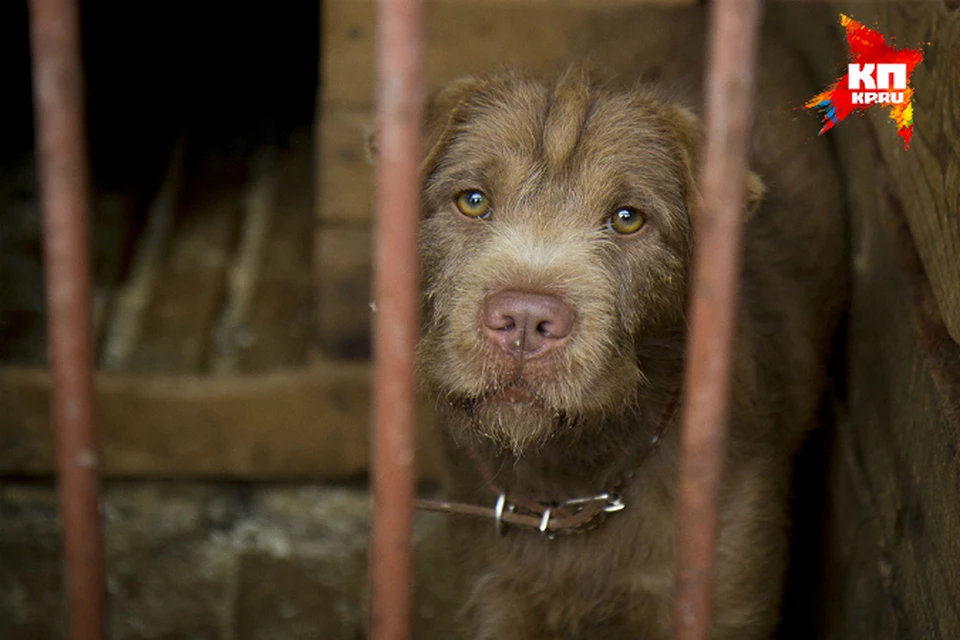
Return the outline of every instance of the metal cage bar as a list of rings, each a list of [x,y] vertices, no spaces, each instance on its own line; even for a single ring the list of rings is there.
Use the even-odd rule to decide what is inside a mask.
[[[674,615],[675,640],[705,640],[710,637],[718,528],[718,496],[727,441],[733,334],[741,257],[741,214],[744,204],[757,46],[761,16],[761,0],[714,0],[711,7],[705,98],[705,134],[702,155],[701,209],[697,219],[691,310],[691,328],[686,357],[684,410],[681,443],[677,554],[677,588]]]
[[[69,620],[69,637],[73,640],[97,640],[102,637],[104,625],[105,575],[100,516],[100,488],[94,410],[92,319],[88,218],[88,184],[84,120],[84,96],[77,0],[29,0],[36,134],[37,163],[43,216],[45,275],[50,353],[54,384],[53,407],[57,462],[58,496],[64,547],[64,578]]]
[[[415,379],[415,352],[418,333],[419,279],[417,244],[420,196],[419,169],[423,103],[423,79],[422,62],[423,20],[421,0],[379,0],[377,209],[374,263],[374,425],[372,463],[374,514],[371,535],[371,639],[376,640],[403,640],[410,637],[412,600],[412,539],[417,390]]]

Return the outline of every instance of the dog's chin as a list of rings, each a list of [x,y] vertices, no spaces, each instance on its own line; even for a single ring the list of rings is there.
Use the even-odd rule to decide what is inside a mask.
[[[468,403],[472,427],[482,436],[519,455],[544,443],[563,428],[570,426],[571,421],[567,411],[549,406],[534,390],[524,384],[516,384],[484,394]]]

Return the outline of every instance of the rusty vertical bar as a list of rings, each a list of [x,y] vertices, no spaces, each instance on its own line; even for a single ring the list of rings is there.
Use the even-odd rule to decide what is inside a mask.
[[[412,540],[416,406],[415,350],[418,331],[419,277],[417,246],[420,195],[419,168],[423,102],[422,56],[423,29],[421,0],[380,0],[379,4],[377,210],[375,237],[374,308],[374,426],[372,459],[374,514],[371,536],[371,640],[405,640],[410,637],[412,598]]]
[[[104,569],[99,502],[98,461],[94,417],[92,314],[89,268],[88,193],[84,120],[83,74],[80,59],[80,29],[77,0],[30,0],[30,14],[37,158],[44,231],[45,272],[49,341],[54,383],[53,410],[58,470],[58,492],[64,551],[64,576],[71,640],[98,640],[103,634],[104,600]]]
[[[697,222],[691,309],[691,330],[688,344],[680,474],[677,552],[677,588],[674,615],[675,639],[680,640],[705,640],[710,637],[718,527],[718,491],[721,480],[727,439],[733,334],[740,265],[741,226],[752,115],[751,109],[761,12],[761,0],[715,0],[711,5],[711,13],[705,93],[705,123],[701,191],[701,209]]]

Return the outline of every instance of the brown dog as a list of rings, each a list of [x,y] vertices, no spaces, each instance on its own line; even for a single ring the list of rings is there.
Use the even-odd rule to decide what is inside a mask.
[[[618,91],[575,69],[549,84],[511,73],[462,80],[447,87],[436,99],[429,123],[429,151],[425,160],[422,237],[425,329],[421,349],[422,379],[438,404],[448,460],[447,492],[449,499],[492,508],[503,495],[500,533],[491,520],[455,517],[450,521],[465,637],[478,640],[671,637],[678,432],[677,399],[682,381],[693,222],[697,217],[698,118],[645,85]],[[792,457],[813,417],[824,387],[829,349],[845,297],[845,237],[838,189],[823,145],[787,153],[783,147],[812,137],[785,112],[759,115],[749,200],[737,335],[730,443],[722,495],[715,638],[769,638],[776,624],[786,546],[785,503]]]

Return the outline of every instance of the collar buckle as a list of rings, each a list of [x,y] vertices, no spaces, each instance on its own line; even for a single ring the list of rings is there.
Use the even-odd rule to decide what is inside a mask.
[[[560,503],[563,506],[576,508],[578,510],[588,504],[596,502],[604,502],[603,511],[607,513],[611,513],[623,510],[626,506],[618,492],[605,492],[594,496],[580,498],[576,498],[564,501]]]

